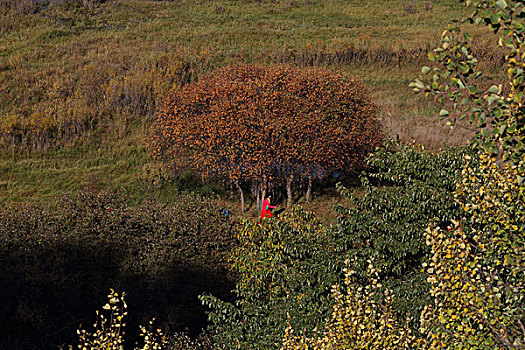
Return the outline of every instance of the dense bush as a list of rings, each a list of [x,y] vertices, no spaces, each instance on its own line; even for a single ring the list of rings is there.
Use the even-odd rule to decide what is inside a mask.
[[[244,65],[227,67],[171,93],[158,115],[158,119],[149,143],[151,153],[159,159],[178,166],[186,166],[205,178],[220,178],[235,184],[243,202],[242,183],[249,183],[258,200],[270,189],[280,184],[286,184],[289,205],[292,200],[291,186],[294,179],[308,179],[307,200],[310,193],[313,179],[323,177],[335,171],[346,171],[359,169],[364,164],[364,157],[381,143],[381,129],[375,116],[375,109],[364,86],[353,79],[346,79],[342,75],[319,69],[302,69],[289,66],[270,66]]]
[[[360,176],[365,192],[361,198],[351,194],[343,188],[339,188],[341,193],[353,199],[353,204],[348,208],[338,207],[340,247],[363,262],[371,258],[382,272],[383,283],[394,291],[398,298],[395,302],[395,309],[403,315],[410,311],[413,321],[411,325],[417,329],[418,316],[428,296],[428,287],[420,265],[428,258],[429,248],[425,242],[425,229],[430,222],[434,222],[437,226],[445,227],[461,217],[460,207],[453,196],[457,181],[465,164],[464,157],[470,151],[466,148],[450,148],[437,153],[430,153],[416,147],[392,144],[388,147],[377,151],[368,161],[372,171]],[[366,266],[364,262],[357,270],[361,274],[365,273]]]
[[[214,342],[219,348],[230,349],[273,349],[280,343],[288,319],[295,328],[310,331],[321,323],[330,311],[331,305],[329,298],[331,286],[338,281],[337,256],[333,254],[335,249],[331,244],[332,239],[329,234],[317,221],[312,213],[305,212],[299,208],[294,208],[291,212],[275,220],[271,220],[260,225],[256,223],[245,223],[239,234],[239,247],[232,252],[232,265],[235,271],[239,273],[239,278],[235,291],[237,300],[233,303],[223,301],[215,296],[206,295],[201,298],[205,304],[211,308],[209,318],[214,336]]]
[[[232,287],[232,278],[225,266],[226,256],[234,245],[233,223],[221,216],[219,202],[194,195],[180,195],[177,202],[170,206],[152,201],[136,207],[129,206],[122,194],[81,190],[78,195],[61,198],[53,208],[38,204],[1,207],[0,220],[0,259],[3,265],[0,275],[0,294],[2,309],[0,313],[1,348],[50,348],[63,342],[71,343],[79,323],[90,324],[91,315],[110,287],[128,292],[128,303],[134,312],[129,319],[132,340],[139,324],[145,324],[153,317],[157,317],[164,330],[169,331],[189,329],[195,336],[205,324],[206,320],[203,308],[196,297],[203,292],[217,292],[227,299]]]
[[[414,349],[426,342],[414,335],[407,324],[400,321],[393,309],[394,296],[391,290],[383,288],[379,278],[379,273],[369,259],[367,269],[367,282],[363,285],[357,282],[355,277],[356,273],[348,263],[345,272],[345,285],[344,292],[341,292],[339,285],[334,285],[332,292],[334,303],[332,314],[324,328],[316,331],[313,337],[304,336],[304,332],[298,332],[294,334],[295,330],[289,324],[286,330],[281,349],[286,350],[324,350],[353,349],[357,350],[366,349],[375,350],[392,349]]]

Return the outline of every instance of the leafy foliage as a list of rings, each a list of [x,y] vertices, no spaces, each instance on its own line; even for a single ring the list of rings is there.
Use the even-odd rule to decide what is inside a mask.
[[[424,231],[430,221],[445,228],[452,220],[461,218],[460,206],[454,199],[455,184],[464,166],[463,156],[469,153],[467,148],[450,148],[434,154],[412,146],[391,144],[389,147],[377,150],[368,160],[371,171],[361,176],[361,181],[365,191],[363,197],[357,197],[341,186],[337,187],[341,194],[353,199],[353,205],[348,208],[340,206],[336,208],[339,215],[338,235],[342,242],[338,244],[339,249],[344,249],[362,262],[372,258],[383,273],[384,283],[395,291],[397,298],[395,305],[397,311],[404,315],[409,312],[416,321],[429,293],[424,274],[420,272],[421,264],[427,259],[429,250],[425,243]],[[363,263],[357,270],[363,277],[367,266]],[[411,326],[418,328],[415,320]]]
[[[411,84],[415,92],[423,91],[426,95],[435,94],[443,101],[447,99],[451,101],[456,114],[461,118],[467,118],[478,127],[478,137],[480,146],[487,152],[493,155],[501,154],[502,158],[518,166],[522,182],[525,169],[524,155],[525,151],[525,110],[523,106],[523,91],[525,87],[525,77],[523,71],[525,66],[524,45],[524,26],[525,6],[522,1],[506,0],[491,1],[485,0],[467,0],[466,5],[474,8],[474,12],[463,21],[484,25],[498,36],[498,45],[506,50],[505,62],[507,66],[507,85],[494,85],[484,89],[482,85],[485,75],[477,69],[478,61],[471,51],[471,36],[461,31],[460,26],[451,26],[443,32],[442,46],[429,53],[429,60],[436,63],[432,69],[428,67],[423,67],[423,73],[433,73],[431,84],[425,84],[418,80]],[[449,116],[449,111],[443,109],[439,115],[445,117]]]
[[[285,66],[270,66],[243,65],[226,67],[196,82],[175,90],[169,96],[159,114],[153,135],[149,140],[150,152],[156,157],[170,163],[187,166],[205,178],[217,177],[234,183],[249,182],[258,191],[265,191],[277,184],[287,182],[289,204],[291,194],[290,187],[294,177],[321,178],[336,170],[344,171],[357,169],[362,166],[365,156],[381,142],[381,134],[374,108],[363,85],[352,79],[345,79],[340,74],[318,69],[302,69]]]
[[[449,98],[460,117],[468,117],[478,128],[477,151],[466,165],[457,192],[466,220],[460,224],[456,222],[450,233],[437,228],[428,231],[428,242],[432,247],[432,257],[428,270],[433,300],[422,315],[422,329],[432,341],[432,349],[451,349],[461,347],[484,349],[521,349],[525,347],[525,294],[523,288],[525,284],[525,253],[524,249],[525,223],[525,169],[524,148],[525,122],[522,98],[525,82],[522,70],[525,66],[523,50],[525,28],[523,24],[525,9],[522,1],[495,1],[476,0],[465,2],[475,10],[466,20],[476,24],[484,24],[499,37],[498,44],[506,49],[507,78],[508,88],[501,85],[482,89],[475,83],[484,76],[476,70],[477,60],[469,53],[470,36],[466,33],[461,40],[459,27],[452,27],[443,33],[442,46],[429,55],[430,60],[436,62],[432,85],[426,85],[417,80],[413,85],[416,90]],[[425,66],[423,74],[432,70]],[[448,111],[443,110],[441,114],[447,117]]]
[[[295,336],[293,328],[289,325],[286,330],[281,350],[312,349],[316,350],[341,349],[369,349],[373,350],[394,349],[412,349],[425,344],[424,340],[413,336],[407,322],[404,326],[399,322],[393,308],[393,298],[392,291],[387,289],[383,291],[378,272],[373,266],[371,261],[368,261],[367,273],[368,283],[364,286],[356,282],[355,276],[356,272],[347,266],[345,270],[345,294],[341,292],[338,285],[334,285],[332,295],[335,300],[332,315],[323,332],[318,332],[314,338],[308,338],[303,335]]]
[[[315,327],[320,325],[330,311],[332,302],[329,298],[331,287],[338,279],[337,262],[338,256],[334,254],[333,240],[312,214],[295,207],[291,213],[282,216],[279,220],[270,219],[260,224],[247,222],[239,233],[240,246],[232,252],[232,267],[240,274],[235,291],[238,299],[233,303],[225,302],[216,297],[209,295],[202,296],[201,300],[212,309],[209,315],[215,343],[221,348],[236,349],[271,349],[280,344],[287,320],[297,329],[305,329],[308,333]]]
[[[524,187],[518,183],[516,170],[507,165],[498,164],[488,156],[482,154],[480,167],[466,168],[458,195],[470,220],[466,222],[466,229],[456,222],[451,233],[438,228],[428,231],[428,242],[432,247],[432,257],[428,270],[434,303],[428,306],[422,316],[422,331],[427,332],[432,341],[433,349],[449,349],[461,344],[466,344],[470,347],[482,349],[521,349],[525,344],[525,332],[523,328],[525,317],[525,294],[523,287],[525,281],[524,216],[525,212]]]

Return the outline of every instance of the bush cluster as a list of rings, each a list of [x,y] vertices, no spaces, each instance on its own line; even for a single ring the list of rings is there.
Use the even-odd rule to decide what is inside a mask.
[[[381,277],[384,284],[393,290],[397,297],[394,303],[396,311],[403,315],[410,313],[412,319],[411,326],[416,330],[420,313],[428,298],[428,285],[425,280],[425,274],[421,271],[421,264],[428,259],[430,251],[425,239],[425,230],[429,223],[445,228],[454,220],[458,220],[462,216],[460,205],[456,201],[454,195],[457,180],[460,176],[465,165],[464,157],[472,152],[467,148],[448,148],[438,153],[430,153],[419,147],[391,144],[379,150],[367,160],[371,170],[361,175],[361,183],[365,191],[362,197],[353,195],[343,187],[339,187],[339,192],[353,200],[353,205],[347,207],[339,206],[335,209],[339,214],[337,231],[341,241],[340,246],[361,262],[355,269],[362,277],[366,271],[366,260],[373,259],[376,267],[382,271]]]
[[[91,324],[92,312],[110,287],[128,292],[128,305],[134,310],[129,319],[132,341],[140,324],[146,324],[153,316],[157,317],[163,329],[170,331],[189,329],[194,336],[205,326],[206,316],[197,296],[204,292],[218,292],[228,300],[233,277],[226,268],[226,256],[235,244],[234,236],[235,224],[221,215],[218,201],[200,196],[183,194],[178,197],[176,203],[170,206],[152,201],[134,207],[128,204],[124,194],[87,190],[59,199],[54,207],[38,204],[0,207],[0,258],[4,265],[0,273],[0,297],[2,301],[0,316],[1,348],[23,348],[33,342],[40,342],[46,348],[66,342],[70,343],[80,323]]]
[[[218,347],[240,349],[271,349],[280,344],[287,325],[311,340],[318,336],[314,329],[321,330],[333,311],[332,285],[342,284],[344,262],[349,258],[357,262],[353,268],[356,273],[351,287],[368,284],[367,261],[372,260],[378,269],[377,278],[382,280],[383,288],[374,288],[378,299],[386,287],[395,297],[388,299],[390,314],[384,317],[395,319],[404,327],[404,318],[410,313],[412,332],[417,331],[419,314],[426,302],[429,289],[424,274],[420,272],[422,262],[428,258],[431,249],[425,244],[425,229],[431,220],[444,227],[460,215],[460,208],[454,200],[454,182],[461,173],[467,149],[450,149],[434,155],[412,147],[398,146],[376,151],[368,160],[372,170],[367,176],[362,177],[365,193],[359,197],[353,197],[354,203],[350,208],[338,207],[339,223],[333,227],[322,227],[314,216],[297,208],[287,215],[260,225],[246,222],[239,233],[239,246],[232,253],[232,266],[239,276],[235,291],[237,299],[234,303],[222,301],[218,298],[207,295],[201,299],[211,308],[210,319],[215,341]],[[349,294],[360,308],[367,309],[366,300],[357,301],[358,295]],[[340,188],[342,195],[348,194],[347,190]],[[408,334],[408,330],[400,330],[401,334]],[[378,318],[383,314],[377,309]]]
[[[336,259],[330,237],[312,213],[296,208],[276,220],[272,220],[261,225],[257,223],[246,222],[238,234],[239,246],[232,253],[231,263],[239,278],[234,292],[237,297],[235,302],[228,302],[211,295],[204,295],[200,298],[211,310],[209,317],[214,342],[219,348],[232,349],[273,349],[280,341],[285,329],[285,323],[289,314],[291,323],[295,327],[309,330],[320,325],[330,308],[330,303],[327,297],[333,284],[337,281]]]

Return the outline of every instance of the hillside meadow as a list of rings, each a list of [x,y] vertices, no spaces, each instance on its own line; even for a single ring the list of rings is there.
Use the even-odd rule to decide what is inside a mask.
[[[439,41],[441,31],[451,18],[458,18],[465,10],[456,1],[376,1],[365,3],[354,1],[279,1],[275,2],[227,1],[107,1],[97,5],[84,7],[78,2],[65,1],[28,9],[3,10],[0,29],[0,100],[1,145],[3,150],[0,160],[0,199],[13,201],[49,200],[65,191],[77,189],[94,179],[111,188],[125,188],[140,200],[145,194],[144,180],[155,167],[144,153],[143,141],[154,118],[156,109],[170,89],[196,79],[203,74],[226,64],[245,62],[268,63],[287,63],[303,66],[326,66],[354,76],[369,87],[386,128],[406,142],[414,140],[435,151],[443,145],[464,143],[471,131],[459,128],[452,132],[435,116],[438,109],[429,101],[413,95],[407,85],[412,78],[418,76],[429,49]],[[502,56],[488,46],[485,38],[479,49],[496,68]],[[174,189],[168,184],[165,193]]]
[[[215,349],[400,349],[523,349],[524,293],[523,119],[523,55],[511,45],[521,48],[522,16],[520,1],[473,1],[470,8],[455,0],[175,0],[0,0],[0,262],[0,349],[55,349],[59,348],[208,350]],[[322,146],[303,142],[317,108],[325,113],[318,120],[334,123]],[[482,9],[460,26],[471,33],[473,42],[462,41],[453,26],[443,32],[454,19],[467,18],[475,5]],[[452,128],[442,117],[460,106],[478,124],[461,120]],[[259,220],[260,203],[270,193],[276,218]],[[255,153],[251,144],[229,139],[229,149],[220,149],[221,140],[234,134],[259,142]],[[269,127],[263,121],[270,114],[283,123]],[[225,134],[210,132],[220,118]],[[445,66],[445,73],[422,66]],[[459,101],[455,88],[468,95]],[[294,145],[306,146],[304,152],[295,152]],[[289,89],[273,89],[273,81]],[[272,154],[288,161],[273,162]],[[475,75],[475,87],[465,84]],[[337,125],[351,119],[356,125]],[[304,104],[295,94],[304,93]]]

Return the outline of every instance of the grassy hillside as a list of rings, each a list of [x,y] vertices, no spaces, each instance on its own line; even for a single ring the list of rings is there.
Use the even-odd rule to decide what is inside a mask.
[[[472,233],[490,222],[469,223],[468,216],[479,217],[476,210],[464,212],[454,191],[457,181],[462,181],[463,197],[485,189],[476,158],[470,157],[468,179],[460,177],[467,148],[447,148],[441,152],[431,152],[448,145],[465,144],[473,132],[464,123],[452,131],[437,115],[442,105],[413,93],[407,84],[420,76],[428,51],[439,44],[443,27],[466,11],[458,0],[181,0],[161,1],[130,0],[0,0],[0,239],[0,259],[5,265],[0,274],[0,348],[56,349],[60,344],[75,343],[78,324],[92,325],[95,308],[109,288],[128,292],[130,309],[128,345],[138,338],[137,327],[155,317],[169,338],[182,330],[220,344],[244,342],[249,350],[257,340],[271,347],[282,341],[286,318],[295,329],[313,329],[332,309],[327,294],[342,276],[343,261],[356,257],[356,277],[365,281],[365,262],[372,259],[384,269],[381,276],[398,297],[394,313],[414,315],[409,325],[415,329],[430,289],[422,265],[432,255],[424,229],[432,222],[438,234],[464,234],[451,225],[466,214]],[[145,141],[167,94],[223,66],[240,63],[277,64],[326,67],[363,81],[375,104],[383,127],[393,136],[417,147],[390,143],[369,158],[371,165],[360,178],[345,173],[327,177],[314,187],[313,200],[304,204],[305,179],[293,179],[294,198],[303,208],[283,209],[283,192],[270,188],[279,220],[242,220],[236,188],[212,182],[204,183],[190,172],[166,170],[147,154]],[[503,53],[494,48],[494,37],[479,29],[469,28],[477,43],[471,49],[489,76],[480,80],[480,87],[502,81]],[[482,176],[502,176],[494,188],[518,186],[507,172],[480,169]],[[487,243],[496,265],[486,265],[489,272],[507,258],[505,250]],[[257,218],[257,209],[246,181],[247,217]],[[509,231],[507,218],[493,230]],[[442,251],[449,258],[448,243],[440,242]],[[280,163],[277,170],[290,173]],[[483,253],[483,244],[473,249]],[[334,188],[341,179],[344,187]],[[519,200],[510,207],[519,209]]]
[[[188,82],[217,67],[238,62],[282,63],[329,66],[355,76],[367,85],[380,109],[380,114],[386,128],[405,141],[415,139],[433,150],[443,145],[462,143],[470,132],[460,129],[452,133],[435,116],[438,108],[429,101],[412,95],[407,85],[415,77],[426,60],[426,52],[438,43],[441,31],[452,18],[458,18],[465,9],[455,0],[414,1],[408,0],[358,1],[354,0],[225,1],[145,1],[119,0],[86,7],[72,1],[39,6],[23,1],[27,7],[3,5],[0,11],[0,174],[0,200],[21,201],[51,198],[65,191],[74,190],[95,179],[103,186],[127,188],[138,199],[150,192],[156,169],[146,156],[142,142],[154,117],[156,108],[170,89]],[[488,51],[482,45],[476,50],[490,58],[491,69],[499,64],[500,54]],[[161,187],[161,195],[167,197],[176,185]]]

